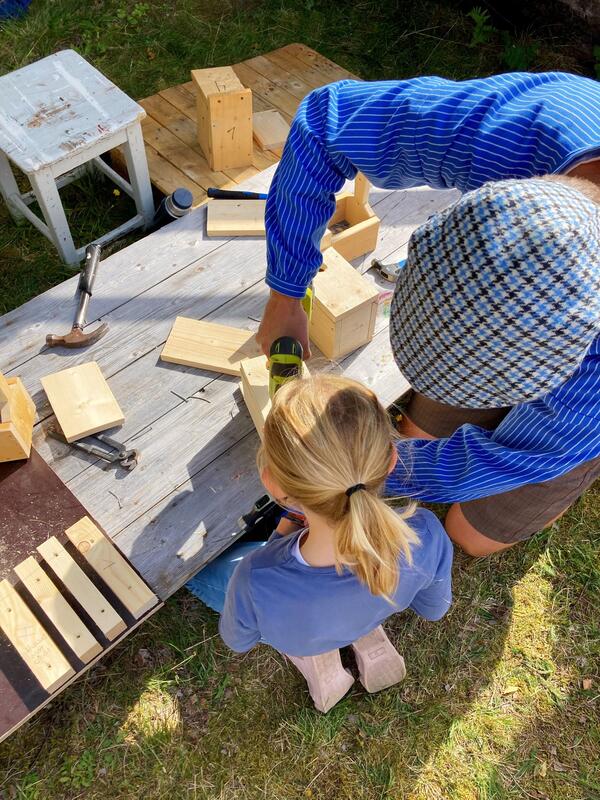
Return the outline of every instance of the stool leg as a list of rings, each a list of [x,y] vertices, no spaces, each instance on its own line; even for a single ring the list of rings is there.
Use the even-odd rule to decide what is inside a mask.
[[[28,176],[54,243],[62,259],[66,264],[74,266],[78,265],[79,261],[55,180],[49,170],[41,170]]]
[[[13,196],[21,198],[21,193],[17,184],[9,162],[4,153],[0,150],[0,192],[14,221],[17,222],[24,220],[24,216],[17,207],[17,206],[10,201]]]
[[[143,138],[140,124],[137,123],[127,129],[127,140],[124,145],[124,151],[130,183],[133,191],[137,212],[143,216],[146,228],[152,222],[154,214],[154,205]]]

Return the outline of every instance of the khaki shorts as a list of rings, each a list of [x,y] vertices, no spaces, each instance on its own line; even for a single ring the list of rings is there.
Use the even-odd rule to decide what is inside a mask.
[[[544,482],[526,485],[507,492],[460,503],[462,512],[470,524],[486,537],[501,543],[511,543],[525,540],[542,529],[563,512],[589,488],[600,475],[600,457],[584,463],[563,475]],[[469,423],[493,431],[511,409],[473,409],[453,407],[428,398],[417,392],[411,392],[401,403],[403,413],[416,425],[429,434],[438,438],[451,436],[461,425]]]

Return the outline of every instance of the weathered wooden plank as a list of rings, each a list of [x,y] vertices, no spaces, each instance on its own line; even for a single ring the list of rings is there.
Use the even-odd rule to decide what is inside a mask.
[[[319,88],[328,82],[323,74],[315,68],[300,60],[289,51],[286,46],[277,50],[265,54],[265,59],[271,62],[290,74],[291,77],[298,78],[312,89]]]
[[[360,80],[360,78],[332,61],[306,45],[298,43],[294,43],[288,45],[284,48],[287,52],[296,57],[301,61],[318,70],[324,76],[324,83],[328,83],[341,80],[350,79]]]
[[[277,86],[283,89],[288,93],[300,101],[311,91],[312,87],[297,76],[290,75],[290,73],[275,63],[264,56],[260,55],[250,59],[245,60],[243,63],[264,77]]]
[[[264,100],[273,105],[273,107],[292,117],[295,113],[299,103],[298,99],[289,93],[258,73],[243,62],[232,66],[243,85],[249,88]]]

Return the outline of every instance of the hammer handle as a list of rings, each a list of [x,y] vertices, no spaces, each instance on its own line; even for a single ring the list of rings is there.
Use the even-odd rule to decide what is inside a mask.
[[[74,321],[74,327],[83,328],[85,322],[87,309],[92,292],[102,248],[97,244],[89,244],[86,249],[86,253],[84,265],[81,271],[78,287],[79,295],[77,312]]]

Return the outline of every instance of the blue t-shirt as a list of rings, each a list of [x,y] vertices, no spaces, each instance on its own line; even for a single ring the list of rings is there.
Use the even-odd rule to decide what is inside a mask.
[[[315,655],[348,645],[371,631],[393,614],[408,608],[428,620],[438,620],[447,612],[452,600],[451,585],[452,545],[441,523],[433,513],[420,508],[408,522],[419,537],[420,544],[412,547],[413,563],[409,566],[402,555],[399,562],[400,575],[393,606],[383,597],[372,594],[348,568],[339,575],[334,567],[315,567],[302,565],[291,552],[300,533],[287,536],[275,535],[264,547],[257,549],[239,563],[229,583],[219,629],[224,642],[236,652],[245,652],[261,641],[284,653],[295,656]]]

